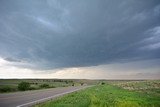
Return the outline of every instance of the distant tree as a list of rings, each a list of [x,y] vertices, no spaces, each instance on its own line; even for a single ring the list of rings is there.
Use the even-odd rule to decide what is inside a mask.
[[[73,81],[71,80],[68,82],[73,83]]]
[[[72,85],[73,86],[75,86],[74,82]]]
[[[29,90],[30,88],[30,83],[28,82],[22,82],[18,84],[18,90],[25,91],[25,90]]]
[[[102,82],[101,85],[104,85],[106,83]]]
[[[65,83],[68,84],[68,81],[66,79]]]
[[[40,88],[49,88],[50,87],[49,84],[42,84],[41,83]]]
[[[82,85],[80,86],[84,85],[84,83],[79,83]]]
[[[8,86],[3,86],[5,87],[0,87],[0,92],[9,92],[14,91],[14,89]]]

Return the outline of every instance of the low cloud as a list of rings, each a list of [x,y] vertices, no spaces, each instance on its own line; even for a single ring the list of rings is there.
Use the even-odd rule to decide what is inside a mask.
[[[135,61],[127,63],[106,64],[104,65],[95,66],[85,67],[74,67],[61,69],[45,70],[39,70],[24,68],[15,67],[14,65],[8,64],[10,63],[3,60],[0,60],[0,69],[1,73],[0,74],[0,78],[47,78],[54,79],[52,78],[67,79],[159,79],[160,75],[159,69],[160,71],[159,63],[160,61],[158,60],[151,60],[139,61]],[[8,75],[9,73],[9,77]]]

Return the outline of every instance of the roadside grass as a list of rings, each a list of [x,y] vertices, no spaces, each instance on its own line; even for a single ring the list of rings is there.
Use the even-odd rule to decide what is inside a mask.
[[[0,93],[13,92],[17,91],[18,90],[16,86],[9,85],[11,86],[5,85],[7,86],[0,86]]]
[[[156,96],[153,94],[147,93],[136,92],[129,90],[121,89],[123,88],[115,86],[108,84],[104,85],[99,85],[92,87],[76,92],[60,97],[53,101],[52,100],[38,105],[33,106],[36,107],[160,107],[160,96]]]

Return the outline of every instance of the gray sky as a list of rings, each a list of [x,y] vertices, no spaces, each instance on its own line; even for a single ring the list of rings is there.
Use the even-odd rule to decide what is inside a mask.
[[[160,78],[160,4],[160,0],[93,0],[0,0],[0,74],[1,72],[0,78],[9,78],[5,72],[13,72],[15,69],[15,79],[18,72],[23,72],[23,77],[26,77],[27,73],[32,72],[27,76],[34,75],[41,75],[41,77],[46,77],[51,73],[55,74],[53,77],[64,78],[67,73],[71,75],[65,78],[75,77],[76,78],[80,78],[72,74],[74,72],[79,72],[88,73],[85,78],[118,78],[115,76],[108,76],[111,75],[117,75],[122,78],[125,77],[129,79],[131,75],[134,79],[138,73],[144,75],[137,78]],[[88,77],[91,73],[96,74],[103,74],[98,77]],[[64,71],[64,75],[56,76],[55,73]],[[121,75],[125,73],[130,73],[128,77]],[[106,76],[101,76],[106,72]],[[122,68],[126,68],[125,70],[121,70]],[[67,71],[74,71],[70,73]],[[27,68],[28,71],[24,72]]]

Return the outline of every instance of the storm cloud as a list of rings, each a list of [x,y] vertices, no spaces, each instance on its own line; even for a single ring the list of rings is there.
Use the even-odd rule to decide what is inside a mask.
[[[15,62],[16,66],[29,68],[40,69],[52,69],[74,67],[86,67],[119,62],[130,62],[140,60],[145,60],[160,59],[160,1],[158,0],[96,0],[0,0],[0,57],[6,60],[11,62]],[[18,63],[25,63],[23,64],[17,64]]]

